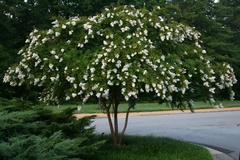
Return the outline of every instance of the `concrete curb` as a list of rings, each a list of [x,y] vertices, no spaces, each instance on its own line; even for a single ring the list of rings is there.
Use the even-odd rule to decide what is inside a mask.
[[[188,110],[181,111],[177,110],[173,110],[175,111],[161,111],[145,112],[130,112],[131,116],[143,116],[160,115],[168,115],[177,114],[188,113],[192,113]],[[231,107],[233,108],[216,109],[199,109],[195,110],[195,113],[201,113],[216,112],[233,111],[240,111],[240,107]],[[79,113],[74,115],[78,118],[93,116],[96,116],[98,118],[106,118],[106,114],[102,113],[88,113],[90,114],[84,113]],[[119,113],[119,117],[125,117],[126,113]]]
[[[213,160],[235,160],[233,158],[226,154],[217,150],[204,146],[203,147],[207,149],[212,156],[213,158]]]

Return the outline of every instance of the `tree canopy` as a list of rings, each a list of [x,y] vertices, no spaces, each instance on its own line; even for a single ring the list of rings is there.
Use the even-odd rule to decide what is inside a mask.
[[[119,91],[126,101],[131,98],[137,98],[141,92],[154,92],[160,99],[168,101],[180,101],[183,99],[191,99],[190,92],[194,92],[195,88],[201,88],[203,94],[207,94],[211,99],[217,89],[231,88],[236,81],[233,71],[229,64],[223,63],[211,62],[207,55],[206,50],[202,48],[200,38],[201,34],[193,28],[188,26],[163,17],[160,7],[156,7],[151,11],[144,9],[137,9],[133,6],[122,6],[120,7],[106,8],[103,12],[95,16],[85,17],[76,17],[68,19],[60,19],[53,22],[53,27],[48,30],[33,30],[26,41],[26,46],[20,50],[21,60],[17,65],[9,69],[4,78],[4,82],[10,82],[12,86],[21,85],[26,82],[43,88],[41,101],[55,101],[59,102],[63,97],[66,101],[72,98],[80,97],[85,101],[91,96],[95,95],[99,98],[108,95],[113,86],[119,86]]]
[[[228,61],[234,68],[238,80],[240,76],[239,65],[239,54],[240,49],[239,42],[239,15],[238,17],[239,6],[238,1],[233,0],[229,1],[222,0],[215,4],[213,0],[194,1],[188,0],[190,1],[177,0],[179,1],[153,0],[149,1],[143,0],[138,1],[134,0],[110,0],[83,0],[79,1],[71,0],[66,1],[32,0],[25,1],[21,0],[0,0],[0,16],[2,21],[0,23],[0,44],[1,62],[0,67],[3,71],[7,69],[7,67],[17,61],[18,61],[17,50],[23,46],[25,39],[30,31],[35,27],[39,29],[44,29],[49,28],[53,18],[61,16],[66,18],[77,15],[82,16],[86,16],[93,15],[101,10],[105,6],[120,4],[133,4],[139,7],[144,7],[150,9],[159,4],[162,6],[162,13],[169,18],[173,18],[177,21],[182,23],[183,22],[191,26],[193,26],[202,33],[202,39],[204,42],[203,46],[208,49],[209,55],[217,61]],[[5,96],[15,92],[17,90],[8,87],[7,85],[0,83],[0,96]],[[19,91],[11,96],[23,96]],[[239,86],[234,88],[238,93]],[[29,94],[33,94],[33,88]],[[26,88],[24,85],[20,90]],[[4,77],[0,74],[0,79]]]
[[[129,102],[129,106],[126,116],[126,120],[121,135],[123,135],[126,129],[130,109],[134,107],[135,101],[142,93],[153,94],[157,96],[161,101],[165,101],[180,106],[185,102],[190,103],[193,94],[198,91],[209,99],[214,100],[215,93],[219,90],[229,89],[231,98],[234,98],[233,86],[237,81],[232,67],[226,63],[217,62],[208,55],[206,50],[202,43],[201,37],[201,33],[194,28],[168,17],[158,5],[151,9],[139,8],[129,5],[115,7],[105,8],[102,12],[92,16],[77,16],[66,19],[62,17],[52,22],[52,28],[45,30],[34,29],[29,35],[25,42],[26,44],[18,53],[20,56],[20,62],[9,68],[4,77],[4,82],[9,82],[11,86],[19,86],[26,84],[41,87],[41,93],[40,100],[44,102],[53,102],[60,103],[61,101],[73,99],[81,99],[84,103],[91,97],[97,97],[102,108],[107,114],[112,137],[115,144],[121,144],[121,137],[118,130],[118,106],[122,100]],[[111,111],[114,116],[114,125],[112,122]]]

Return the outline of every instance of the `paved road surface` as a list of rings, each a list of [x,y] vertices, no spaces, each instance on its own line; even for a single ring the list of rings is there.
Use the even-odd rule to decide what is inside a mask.
[[[221,150],[228,154],[237,160],[239,160],[240,146],[240,111],[230,111],[228,112],[199,113],[185,113],[173,115],[167,115],[145,116],[130,116],[128,128],[125,134],[134,135],[147,135],[168,137],[202,144],[208,145],[212,147],[217,147],[217,149]],[[100,118],[95,121],[96,128],[98,133],[109,133],[107,119],[103,118]],[[120,117],[120,124],[121,126],[124,120]]]

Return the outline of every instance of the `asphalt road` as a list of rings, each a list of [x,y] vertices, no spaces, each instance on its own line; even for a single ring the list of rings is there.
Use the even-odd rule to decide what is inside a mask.
[[[207,145],[214,148],[222,151],[228,154],[234,158],[234,159],[239,160],[240,146],[240,111],[230,111],[226,112],[199,113],[184,113],[173,115],[142,116],[130,116],[129,122],[126,134],[131,135],[139,135],[144,136],[148,135],[155,136],[168,137],[181,140]],[[107,119],[103,118],[95,119],[96,131],[99,133],[109,133]],[[123,123],[123,118],[120,118],[120,127]]]

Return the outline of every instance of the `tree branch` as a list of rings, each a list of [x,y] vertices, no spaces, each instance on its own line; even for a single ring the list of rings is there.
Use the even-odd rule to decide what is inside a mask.
[[[110,107],[106,110],[107,112],[107,116],[110,129],[111,135],[113,139],[114,143],[116,143],[115,133],[112,121],[110,113]]]
[[[118,105],[115,103],[113,103],[113,107],[114,121],[114,125],[115,131],[114,130],[115,133],[115,137],[117,142],[117,144],[119,139],[118,126]]]
[[[125,121],[123,129],[121,133],[121,136],[123,136],[125,132],[127,127],[129,114],[132,107],[129,106],[127,111],[126,114]]]
[[[111,99],[108,105],[107,102],[107,100],[105,98],[101,97],[99,99],[99,103],[103,110],[106,111],[107,116],[110,130],[112,138],[115,144],[116,142],[116,141],[114,129],[112,120],[111,115],[110,108],[111,110]]]
[[[123,135],[124,135],[127,128],[128,123],[129,115],[131,109],[134,108],[134,107],[136,103],[134,99],[133,98],[130,102],[129,100],[129,106],[127,111],[126,114],[124,126],[122,130],[121,135],[119,140],[119,144],[121,144]]]

